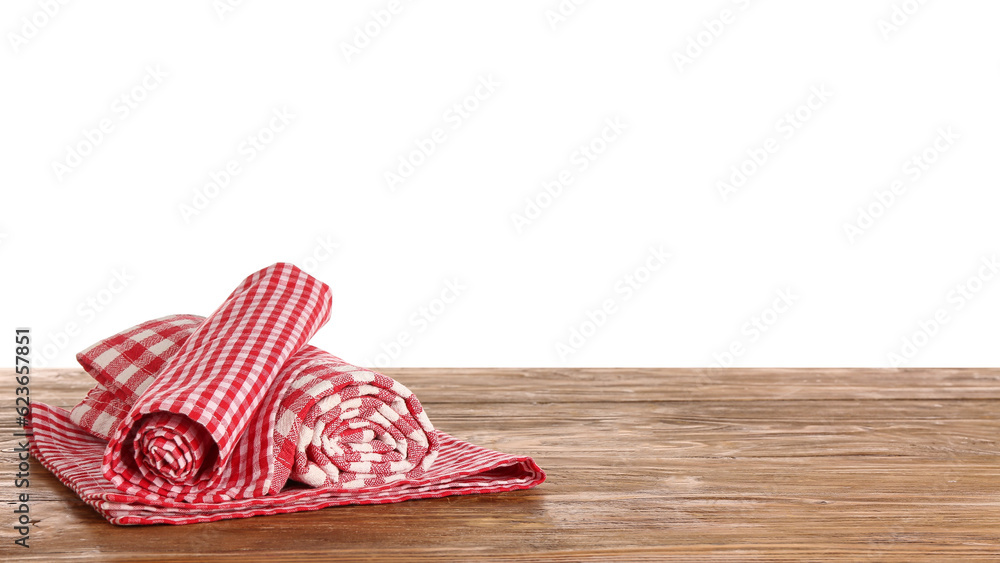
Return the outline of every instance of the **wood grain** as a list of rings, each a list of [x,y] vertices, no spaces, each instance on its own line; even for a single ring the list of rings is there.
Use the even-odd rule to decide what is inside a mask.
[[[177,561],[203,557],[216,561],[384,560],[389,557],[435,560],[799,561],[803,560],[998,561],[1000,550],[1000,369],[731,369],[420,369],[384,370],[416,392],[438,428],[483,446],[532,456],[549,473],[547,482],[533,491],[415,501],[391,505],[335,508],[312,512],[185,526],[115,527],[107,523],[32,460],[32,548],[12,548],[10,507],[0,521],[5,531],[0,556],[13,560]],[[32,378],[32,400],[65,407],[74,405],[91,386],[90,379],[78,370],[39,370]],[[0,369],[0,490],[7,507],[14,496],[13,372]]]

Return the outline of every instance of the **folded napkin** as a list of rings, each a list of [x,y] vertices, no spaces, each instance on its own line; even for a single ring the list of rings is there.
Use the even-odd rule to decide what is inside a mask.
[[[544,481],[544,474],[532,460],[483,449],[435,430],[416,397],[405,386],[384,375],[354,366],[305,342],[329,318],[330,289],[292,265],[279,263],[249,276],[209,318],[181,314],[142,323],[79,352],[77,360],[98,383],[71,412],[41,404],[32,406],[32,454],[110,522],[118,524],[190,523],[314,509],[345,504],[365,504],[530,488]]]

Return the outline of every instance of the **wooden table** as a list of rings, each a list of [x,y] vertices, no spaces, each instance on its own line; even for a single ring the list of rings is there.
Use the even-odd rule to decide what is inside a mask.
[[[1000,561],[1000,369],[732,369],[393,369],[384,371],[413,388],[438,428],[474,443],[507,452],[531,455],[548,473],[548,481],[532,491],[414,501],[390,505],[333,508],[319,511],[185,526],[114,527],[103,520],[32,459],[31,549],[13,547],[10,503],[0,519],[4,533],[0,560],[181,560],[210,555],[212,561],[363,559],[455,559],[765,561],[807,560]],[[79,370],[38,370],[32,379],[32,400],[67,407],[77,403],[92,382]],[[2,385],[0,487],[5,502],[13,499],[13,371],[0,370]]]

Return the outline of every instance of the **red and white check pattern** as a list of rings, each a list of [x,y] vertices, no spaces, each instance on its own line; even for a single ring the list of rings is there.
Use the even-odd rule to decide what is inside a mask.
[[[187,524],[321,509],[326,507],[357,504],[380,504],[457,495],[504,492],[531,488],[543,482],[546,476],[531,458],[506,454],[482,448],[435,430],[440,442],[440,453],[432,468],[416,480],[405,480],[380,487],[345,490],[330,488],[309,488],[291,481],[282,491],[276,494],[218,503],[188,503],[167,499],[152,502],[143,497],[123,493],[101,473],[101,459],[107,443],[88,434],[70,420],[66,410],[36,403],[32,407],[33,438],[30,446],[32,455],[69,487],[84,501],[112,523],[122,525],[161,524]]]
[[[112,432],[166,364],[167,360],[176,355],[181,345],[205,319],[195,315],[173,315],[140,324],[99,342],[77,354],[77,361],[98,383],[71,413],[73,422],[97,436],[109,441]]]
[[[142,394],[153,380],[152,376],[163,370],[168,359],[176,355],[181,345],[205,319],[195,315],[172,315],[138,325],[106,339],[78,353],[76,357],[81,366],[97,381],[102,389],[106,389],[122,400],[131,404]]]
[[[275,379],[275,389],[283,389],[275,417],[273,454],[264,464],[275,471],[267,476],[272,485],[269,491],[278,492],[289,477],[315,487],[327,486],[346,489],[377,486],[399,480],[418,477],[429,468],[438,454],[438,439],[417,398],[403,385],[381,374],[351,365],[313,346],[306,346],[284,365]],[[71,420],[93,436],[108,440],[140,396],[131,387],[146,389],[157,374],[146,372],[145,378],[129,375],[130,387],[122,387],[116,396],[99,384],[70,413]],[[123,343],[122,335],[144,335],[168,333],[177,346],[164,352],[159,365],[164,366],[169,358],[205,319],[186,315],[158,319],[133,327],[107,340]],[[125,363],[113,361],[93,374],[99,382],[116,381],[122,371],[134,372]],[[194,447],[192,458],[204,455]],[[153,423],[150,431],[155,432],[161,427]],[[92,348],[109,348],[99,343]],[[118,348],[131,349],[138,344]],[[252,436],[244,441],[252,444]]]
[[[250,275],[217,310],[200,324],[166,363],[111,436],[102,467],[105,476],[121,490],[139,496],[164,497],[193,502],[218,502],[268,494],[271,486],[267,465],[272,449],[269,427],[273,423],[281,393],[272,392],[280,367],[330,318],[330,288],[291,264],[279,263]]]
[[[35,434],[32,450],[41,461],[112,522],[124,524],[195,522],[319,508],[340,504],[397,502],[405,499],[529,488],[545,479],[532,460],[484,450],[434,430],[416,397],[403,385],[383,375],[351,365],[304,342],[329,315],[329,289],[289,264],[278,264],[248,277],[209,319],[184,314],[158,319],[130,328],[79,353],[78,360],[99,383],[71,413],[39,404],[33,410]],[[202,408],[182,408],[182,395],[169,393],[172,384],[202,391],[190,396],[194,406],[205,404],[206,389],[230,403],[215,405],[211,416]],[[101,477],[82,472],[82,452],[95,452],[95,444],[103,444]],[[228,459],[221,438],[207,429],[238,428],[245,418],[243,435],[228,442]],[[249,379],[263,390],[256,409],[247,408],[247,395],[239,392]],[[280,357],[256,372],[249,364],[272,356],[247,351],[261,349],[261,343],[270,343],[270,353]],[[286,361],[280,359],[289,335],[309,335],[295,340]],[[163,411],[141,405],[163,405],[165,395],[176,410]]]
[[[290,472],[291,478],[311,486],[344,489],[371,488],[402,480],[419,478],[431,467],[439,453],[439,438],[416,397],[405,386],[382,374],[356,367],[317,348],[309,346],[288,362],[282,371],[291,381],[278,409],[275,436],[275,459]]]

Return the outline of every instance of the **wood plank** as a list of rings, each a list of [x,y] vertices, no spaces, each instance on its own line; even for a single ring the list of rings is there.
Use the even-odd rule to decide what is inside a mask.
[[[439,428],[480,445],[533,456],[550,476],[543,486],[529,491],[358,507],[185,526],[114,527],[104,521],[34,460],[32,464],[32,549],[11,551],[8,536],[0,552],[26,561],[95,560],[181,561],[196,555],[220,561],[281,561],[386,559],[471,560],[501,557],[512,560],[730,561],[857,560],[861,559],[997,561],[1000,549],[1000,370],[656,370],[600,369],[572,370],[386,369],[416,392]],[[79,370],[39,370],[32,382],[33,400],[68,407],[76,403],[92,384]],[[11,372],[0,370],[0,456],[0,496],[11,506],[14,453]]]
[[[759,368],[719,369],[647,368],[578,368],[566,369],[544,368],[390,368],[381,371],[405,384],[419,396],[422,403],[486,403],[623,402],[726,400],[733,401],[761,400],[906,399],[1000,399],[1000,369],[965,368],[943,369],[834,368],[830,369]],[[46,394],[46,401],[57,406],[67,406],[92,386],[88,378],[79,376],[80,370],[67,369],[59,370],[48,369],[35,371],[36,381],[46,381],[38,387]],[[62,404],[49,398],[65,396]]]

